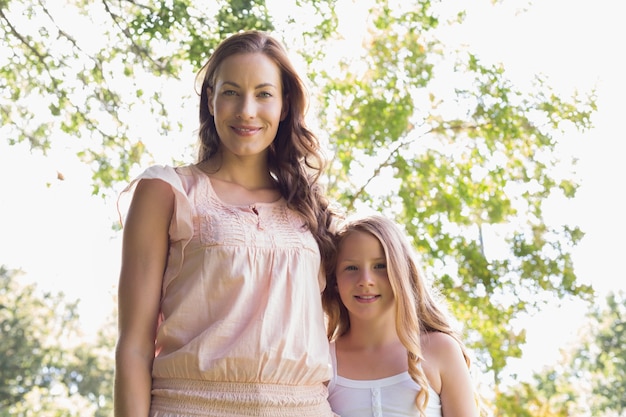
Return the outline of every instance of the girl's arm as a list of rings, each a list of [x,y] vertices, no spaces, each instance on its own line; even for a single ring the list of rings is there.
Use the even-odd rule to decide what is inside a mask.
[[[147,417],[150,409],[152,379],[151,374],[152,364],[155,352],[155,338],[161,293],[162,280],[167,258],[169,244],[168,231],[174,208],[174,196],[170,185],[160,180],[146,179],[137,184],[124,226],[121,268],[118,291],[118,339],[116,349],[116,364],[114,394],[114,403],[115,417]]]
[[[432,361],[431,365],[435,365],[438,371],[438,378],[434,377],[440,382],[440,394],[443,417],[479,417],[479,412],[475,394],[475,388],[461,348],[455,339],[447,334],[439,332],[433,332],[428,335],[427,354],[426,359]]]

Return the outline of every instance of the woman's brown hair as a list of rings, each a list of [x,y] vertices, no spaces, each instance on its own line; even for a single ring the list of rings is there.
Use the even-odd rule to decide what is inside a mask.
[[[258,53],[263,54],[273,60],[280,70],[283,93],[283,106],[289,110],[286,117],[280,122],[276,137],[268,150],[268,164],[271,174],[275,177],[280,192],[290,207],[302,215],[307,226],[312,232],[318,244],[323,260],[328,259],[333,249],[333,242],[329,232],[332,221],[332,213],[322,187],[317,181],[327,164],[322,154],[319,140],[307,126],[305,120],[305,115],[308,108],[308,97],[305,85],[292,64],[283,45],[271,36],[261,31],[252,30],[234,34],[222,41],[198,73],[196,80],[200,86],[199,133],[199,144],[198,163],[206,160],[216,154],[220,148],[220,139],[217,132],[213,116],[209,113],[209,89],[213,89],[217,72],[221,63],[227,58],[236,54]]]

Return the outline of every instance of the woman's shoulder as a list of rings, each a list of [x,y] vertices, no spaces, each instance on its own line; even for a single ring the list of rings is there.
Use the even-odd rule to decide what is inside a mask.
[[[176,166],[172,165],[153,165],[148,167],[142,172],[134,178],[127,188],[127,190],[142,180],[148,180],[153,179],[160,180],[170,185],[175,192],[180,191],[186,194],[186,190],[195,184],[202,176],[197,175],[197,168],[193,165],[180,165]]]
[[[149,213],[162,210],[170,215],[173,210],[174,193],[171,186],[165,181],[152,180],[142,181],[138,183],[134,191],[132,203],[135,211],[141,211],[145,213]]]
[[[153,204],[170,201],[173,197],[178,203],[178,205],[186,205],[187,191],[189,184],[193,182],[193,166],[189,165],[180,166],[160,165],[151,165],[135,176],[119,195],[117,203],[120,219],[125,218],[130,207],[131,201],[144,200]]]
[[[165,165],[156,164],[146,167],[137,177],[137,179],[148,178],[165,178],[169,177],[173,175],[182,176],[190,176],[194,174],[195,165],[188,164],[186,165],[171,165],[163,164]]]

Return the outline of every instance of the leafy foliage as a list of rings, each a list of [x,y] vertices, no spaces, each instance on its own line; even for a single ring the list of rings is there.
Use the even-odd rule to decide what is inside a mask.
[[[467,328],[479,332],[472,345],[481,355],[481,363],[497,377],[509,357],[519,356],[525,334],[508,324],[521,313],[537,307],[540,293],[573,294],[589,298],[592,288],[576,283],[570,251],[584,234],[576,227],[563,225],[559,228],[549,227],[543,220],[543,202],[555,192],[575,195],[575,183],[554,178],[552,172],[559,163],[555,137],[566,124],[581,129],[589,128],[591,115],[595,109],[594,96],[568,101],[557,96],[540,78],[531,92],[520,91],[508,80],[502,66],[483,64],[477,56],[465,52],[445,57],[435,35],[440,20],[431,12],[428,2],[405,2],[401,7],[394,2],[378,1],[370,11],[371,22],[361,54],[344,57],[339,62],[337,75],[323,70],[316,77],[323,86],[319,118],[327,130],[335,157],[330,186],[335,197],[350,211],[367,205],[387,213],[406,227],[459,319]],[[509,247],[503,256],[490,255],[492,247]],[[455,86],[452,95],[449,88],[440,88],[451,84]],[[453,97],[454,103],[446,103],[446,97]],[[445,73],[445,65],[451,65],[451,71]]]
[[[27,141],[32,148],[45,153],[53,145],[75,147],[80,158],[93,167],[94,194],[104,194],[112,185],[128,179],[131,168],[136,164],[147,163],[146,141],[153,137],[181,130],[183,121],[174,119],[172,110],[180,107],[164,101],[163,83],[201,65],[224,36],[247,27],[270,31],[272,27],[264,1],[250,1],[214,2],[208,11],[188,0],[105,1],[95,2],[84,0],[18,2],[7,0],[0,9],[0,27],[3,37],[0,71],[2,134],[12,143]]]
[[[56,316],[58,312],[66,316],[74,316],[74,306],[67,306],[64,312],[59,299],[48,294],[39,299],[34,295],[34,286],[28,286],[20,290],[13,278],[18,272],[6,270],[3,266],[0,270],[0,322],[3,342],[0,346],[1,352],[0,359],[1,379],[0,402],[4,407],[21,401],[29,390],[37,386],[42,387],[49,387],[54,378],[53,373],[54,366],[49,366],[49,362],[53,362],[59,355],[55,348],[49,346],[50,340],[61,340],[62,335],[67,337],[66,330],[62,324],[60,328],[51,328],[45,325],[47,318]],[[52,327],[61,323],[51,322]]]
[[[602,308],[600,304],[593,306],[588,315],[588,322],[582,326],[579,333],[581,337],[579,345],[562,350],[563,357],[559,363],[534,374],[532,383],[525,382],[497,394],[494,406],[498,411],[496,415],[504,417],[523,416],[552,417],[579,415],[607,416],[624,416],[626,409],[625,395],[626,379],[626,334],[625,330],[626,314],[626,299],[623,293],[609,293]]]
[[[101,337],[96,345],[82,341],[77,325],[76,302],[69,303],[64,300],[63,294],[40,293],[34,284],[23,285],[18,282],[19,272],[0,267],[0,333],[2,341],[0,345],[0,411],[0,416],[83,415],[86,410],[90,410],[89,414],[98,417],[110,416],[111,410],[113,371],[112,353],[114,340],[110,335]]]
[[[583,345],[574,356],[573,367],[581,372],[585,371],[589,374],[592,388],[593,402],[592,410],[595,416],[601,413],[615,412],[619,415],[626,415],[626,292],[610,293],[606,299],[606,308],[596,307],[590,314],[590,322]]]

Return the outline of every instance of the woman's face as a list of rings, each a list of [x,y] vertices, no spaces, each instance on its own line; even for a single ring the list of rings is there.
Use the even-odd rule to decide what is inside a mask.
[[[286,114],[283,104],[283,95],[280,69],[270,58],[260,53],[241,53],[226,58],[218,68],[213,89],[207,91],[209,98],[209,111],[214,117],[217,133],[220,138],[222,151],[240,157],[246,157],[264,155],[276,136],[280,121],[284,119]]]

